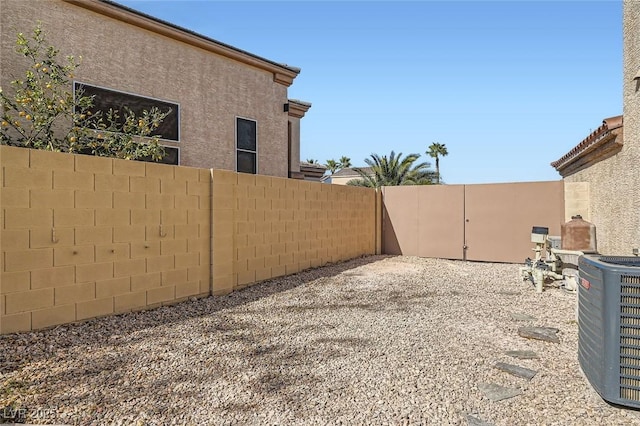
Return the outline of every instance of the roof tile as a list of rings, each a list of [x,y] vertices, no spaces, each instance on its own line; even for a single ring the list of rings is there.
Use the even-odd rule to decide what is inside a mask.
[[[601,139],[611,131],[615,129],[623,127],[623,116],[621,115],[603,119],[603,124],[594,131],[571,150],[559,159],[551,163],[551,166],[559,170],[564,165],[582,154],[586,150]]]

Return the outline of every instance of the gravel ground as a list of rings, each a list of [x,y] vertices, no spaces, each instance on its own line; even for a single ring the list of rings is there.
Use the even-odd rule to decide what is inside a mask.
[[[532,286],[518,280],[518,265],[477,263],[407,257],[372,256],[272,280],[223,297],[193,300],[170,307],[95,320],[45,331],[0,337],[0,407],[24,408],[27,422],[67,424],[375,424],[614,425],[640,425],[640,412],[610,406],[601,400],[581,373],[577,359],[577,325],[575,321],[575,297],[553,288],[537,295]],[[518,337],[517,328],[527,325],[559,328],[559,344]],[[521,389],[521,395],[493,403],[477,388],[483,382]],[[536,376],[529,381],[493,368],[497,361],[537,370]],[[539,359],[514,359],[504,353],[513,350],[535,350]],[[537,317],[534,321],[514,321],[513,312]]]

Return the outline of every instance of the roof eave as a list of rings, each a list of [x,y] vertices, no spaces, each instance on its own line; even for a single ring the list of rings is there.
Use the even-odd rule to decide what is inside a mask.
[[[623,131],[623,116],[619,115],[613,117],[605,118],[599,127],[572,149],[560,158],[550,164],[564,177],[570,175],[610,156],[614,155],[622,149],[623,141],[622,133]]]
[[[288,114],[290,116],[299,118],[303,118],[310,108],[311,108],[312,104],[308,102],[304,102],[296,99],[289,99],[288,101],[289,105]]]
[[[599,138],[570,157],[561,159],[550,164],[560,173],[563,178],[571,175],[596,163],[612,156],[620,152],[623,146],[623,128],[619,127],[602,133]]]
[[[289,87],[300,72],[299,68],[283,65],[220,42],[167,22],[126,7],[110,0],[63,0],[69,3],[120,21],[125,22],[156,33],[231,59],[272,73],[275,82]]]

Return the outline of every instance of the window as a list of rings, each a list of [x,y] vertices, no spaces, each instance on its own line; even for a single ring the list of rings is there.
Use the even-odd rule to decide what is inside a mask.
[[[257,173],[257,121],[236,117],[236,137],[237,159],[236,170],[239,172],[255,174]]]
[[[180,149],[176,147],[163,146],[165,152],[165,156],[157,162],[162,164],[176,165],[180,165]],[[143,157],[138,159],[138,161],[155,162],[151,157]]]
[[[171,111],[152,135],[160,135],[161,139],[177,142],[179,142],[179,124],[180,108],[179,104],[131,94],[81,83],[75,81],[74,86],[74,92],[82,91],[84,96],[93,96],[93,105],[90,112],[103,111],[105,114],[110,109],[119,110],[122,116],[125,107],[129,108],[137,115],[141,115],[144,110],[149,110],[153,107],[157,107],[162,112]]]

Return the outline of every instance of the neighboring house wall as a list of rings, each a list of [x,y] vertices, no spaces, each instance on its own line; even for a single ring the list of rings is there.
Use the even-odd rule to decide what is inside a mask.
[[[299,179],[303,179],[300,168],[300,158],[301,120],[304,116],[311,106],[311,104],[294,99],[289,99],[286,108],[288,112],[288,129],[289,163],[289,177]]]
[[[328,183],[339,185],[346,185],[350,181],[356,179],[362,179],[361,175],[356,172],[353,168],[345,168],[339,170],[330,177],[330,182]],[[366,173],[370,172],[370,167],[363,167],[359,168]],[[370,173],[371,177],[374,173]]]
[[[359,179],[360,177],[359,175],[345,176],[337,176],[333,175],[335,176],[331,176],[331,184],[341,185],[345,185],[351,180],[355,179]]]
[[[321,182],[324,176],[327,168],[323,165],[317,164],[312,164],[304,162],[301,162],[300,165],[301,172],[304,176],[304,180],[317,182]]]
[[[288,115],[283,106],[288,102],[287,88],[300,70],[283,66],[140,15],[109,3],[96,0],[80,1],[47,0],[37,1],[0,0],[1,73],[0,84],[6,91],[11,80],[23,74],[26,64],[14,51],[16,32],[30,33],[40,20],[47,37],[47,43],[60,49],[62,58],[69,53],[84,58],[73,79],[88,84],[180,104],[180,143],[167,142],[163,144],[180,148],[181,165],[235,170],[236,150],[235,136],[236,116],[257,121],[258,174],[288,177],[288,163],[293,162],[294,169],[299,158],[290,158],[288,142]],[[225,54],[216,53],[210,49],[221,49]],[[292,150],[299,153],[299,146]]]

